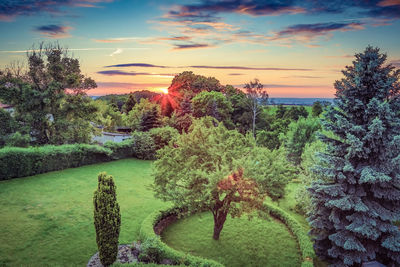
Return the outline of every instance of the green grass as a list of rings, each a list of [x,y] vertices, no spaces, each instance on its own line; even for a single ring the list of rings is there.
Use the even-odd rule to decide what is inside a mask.
[[[271,219],[267,221],[255,218],[250,221],[245,217],[232,219],[228,218],[221,233],[220,240],[216,241],[212,239],[213,225],[213,218],[210,212],[199,215],[195,215],[178,221],[167,228],[162,235],[163,241],[173,248],[199,256],[215,260],[231,267],[238,266],[274,266],[285,267],[300,266],[301,261],[298,246],[296,242],[284,224],[277,220]]]
[[[13,266],[20,265],[41,266],[45,265],[78,266],[86,265],[89,259],[97,250],[93,220],[93,193],[97,186],[97,175],[101,170],[113,175],[117,188],[117,198],[121,208],[122,222],[120,237],[120,243],[130,243],[136,239],[142,220],[152,211],[166,208],[168,205],[154,198],[148,186],[151,182],[151,161],[144,161],[133,159],[126,159],[117,161],[87,166],[6,181],[0,182],[0,225],[1,229],[0,246],[0,266],[5,264]]]
[[[23,178],[0,182],[0,225],[1,229],[0,244],[0,266],[6,265],[15,266],[23,265],[36,266],[84,266],[97,250],[93,220],[93,193],[97,186],[97,175],[101,170],[113,175],[117,188],[117,197],[121,208],[122,222],[119,243],[130,243],[137,239],[140,226],[144,218],[153,211],[168,208],[168,204],[154,198],[148,186],[151,182],[152,162],[133,159],[125,159],[116,161],[80,167]],[[245,218],[237,219],[228,219],[218,242],[212,239],[213,221],[210,213],[185,219],[168,228],[164,236],[167,243],[178,249],[219,261],[229,266],[243,266],[247,264],[254,266],[299,266],[300,256],[296,242],[283,224],[273,219],[267,221],[256,219],[249,221]],[[281,201],[279,205],[286,210],[293,203],[290,192],[288,198]],[[291,192],[291,184],[287,189]]]

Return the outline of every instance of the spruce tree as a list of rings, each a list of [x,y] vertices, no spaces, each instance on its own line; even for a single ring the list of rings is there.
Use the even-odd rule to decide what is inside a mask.
[[[100,261],[105,266],[111,265],[116,260],[118,252],[118,240],[120,229],[121,220],[119,204],[117,203],[116,194],[116,188],[113,179],[111,175],[108,176],[104,171],[98,175],[98,187],[94,194],[93,203],[94,201],[94,222],[96,233],[96,240],[99,252]]]
[[[322,123],[325,129],[335,134],[333,139],[321,134],[321,140],[327,144],[327,151],[319,155],[322,163],[314,168],[319,178],[309,189],[312,199],[313,209],[310,215],[311,234],[315,239],[314,247],[317,254],[333,266],[360,266],[363,262],[378,261],[389,266],[400,266],[400,231],[393,223],[400,219],[400,122],[398,111],[400,106],[399,83],[400,72],[390,65],[386,66],[386,55],[380,53],[379,49],[368,46],[363,53],[356,54],[352,66],[347,66],[343,72],[344,78],[335,82],[336,94],[335,105],[328,108]]]

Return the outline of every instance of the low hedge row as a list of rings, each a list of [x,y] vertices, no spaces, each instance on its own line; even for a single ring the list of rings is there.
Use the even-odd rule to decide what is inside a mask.
[[[163,257],[167,258],[173,261],[174,264],[179,264],[188,266],[205,267],[222,267],[225,266],[213,260],[206,259],[188,254],[180,251],[175,250],[167,245],[161,240],[159,236],[155,234],[154,230],[154,226],[160,221],[170,215],[176,214],[181,210],[176,208],[172,208],[165,211],[160,212],[160,211],[155,212],[149,215],[142,223],[140,231],[140,239],[144,242],[149,239],[155,239],[159,250],[163,255]]]
[[[19,177],[29,176],[56,170],[61,170],[66,168],[75,167],[111,160],[112,152],[110,149],[96,145],[78,144],[74,144],[72,145],[66,145],[56,146],[50,145],[39,147],[30,147],[26,148],[12,147],[7,147],[0,149],[0,180],[4,180]]]
[[[301,251],[302,257],[302,263],[301,267],[310,267],[314,266],[313,261],[315,257],[315,253],[313,247],[313,245],[309,237],[302,226],[298,222],[297,220],[292,217],[292,216],[281,209],[271,204],[264,204],[269,211],[270,215],[282,221],[289,229],[295,237],[299,245]]]

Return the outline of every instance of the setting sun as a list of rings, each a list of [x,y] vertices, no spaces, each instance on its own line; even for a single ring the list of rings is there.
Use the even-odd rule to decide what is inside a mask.
[[[168,94],[168,89],[166,88],[161,88],[160,91],[164,94]]]

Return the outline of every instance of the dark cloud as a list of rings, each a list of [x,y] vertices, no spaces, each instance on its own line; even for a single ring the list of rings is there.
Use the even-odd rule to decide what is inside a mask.
[[[159,40],[163,40],[178,41],[187,41],[191,39],[193,37],[187,36],[175,36],[171,37],[161,37],[157,39]]]
[[[98,71],[97,73],[99,74],[111,76],[117,75],[120,76],[170,76],[172,77],[176,75],[172,74],[159,74],[155,73],[139,72],[129,72],[117,70],[109,70],[105,71]]]
[[[362,29],[363,24],[358,22],[342,23],[337,23],[331,22],[333,23],[326,23],[304,24],[299,24],[290,26],[283,30],[278,32],[276,38],[295,35],[308,35],[311,37],[315,36],[324,35],[327,33],[334,31],[347,31],[357,29]]]
[[[104,66],[108,68],[111,67],[141,67],[158,68],[168,68],[168,66],[155,65],[151,64],[143,63],[128,63],[126,64],[119,64],[106,66]]]
[[[189,68],[211,69],[225,69],[244,70],[273,70],[292,71],[312,71],[312,69],[294,68],[284,68],[264,67],[255,67],[235,66],[209,66],[200,65],[196,66],[186,66]]]
[[[212,45],[206,44],[175,44],[173,50],[177,50],[190,49],[207,48],[213,47]]]
[[[245,75],[242,73],[230,73],[228,75],[232,76],[236,76]]]
[[[347,1],[337,0],[325,1],[303,0],[295,0],[281,1],[273,0],[269,1],[263,0],[227,0],[223,1],[211,0],[203,0],[196,4],[182,5],[179,9],[169,12],[170,17],[185,17],[186,19],[195,18],[201,18],[215,21],[217,13],[239,13],[257,16],[305,13],[344,13],[350,10],[355,14],[363,14],[373,17],[400,18],[400,6],[397,0],[380,0],[358,1]]]
[[[60,8],[67,6],[95,7],[97,3],[104,2],[109,2],[112,0],[2,0],[0,3],[0,20],[7,21],[12,20],[14,17],[22,15],[25,16],[34,15],[43,12],[55,14],[60,13]]]
[[[50,38],[62,38],[69,37],[68,31],[72,28],[71,27],[59,25],[52,24],[50,25],[45,25],[36,27],[34,30],[41,33],[41,34]]]
[[[276,1],[254,0],[250,1],[246,0],[237,0],[217,1],[204,0],[200,4],[192,5],[188,5],[182,6],[180,12],[174,12],[181,15],[188,14],[195,14],[204,16],[219,13],[242,13],[256,16],[261,15],[276,15],[284,13],[297,13],[304,12],[303,8],[298,6],[292,1]]]

